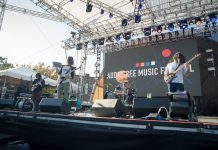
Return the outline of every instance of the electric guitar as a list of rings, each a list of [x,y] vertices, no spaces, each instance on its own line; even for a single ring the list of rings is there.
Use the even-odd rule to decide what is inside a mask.
[[[165,83],[171,83],[174,78],[176,77],[175,74],[181,70],[182,70],[182,69],[185,65],[190,63],[194,60],[200,57],[202,54],[198,53],[199,54],[194,55],[194,57],[193,57],[189,60],[181,65],[174,71],[168,75],[164,75],[164,79]]]
[[[60,85],[63,81],[65,81],[67,79],[72,79],[72,77],[67,77],[69,76],[61,77],[60,75],[59,80],[58,84]],[[69,72],[70,74],[76,70],[80,69],[81,67],[81,66],[77,68],[74,68],[74,69],[70,71],[70,70],[65,73],[67,75]]]
[[[31,91],[34,92],[38,85],[42,83],[41,82],[45,79],[49,77],[44,77],[44,78],[39,80],[39,81],[32,85]]]

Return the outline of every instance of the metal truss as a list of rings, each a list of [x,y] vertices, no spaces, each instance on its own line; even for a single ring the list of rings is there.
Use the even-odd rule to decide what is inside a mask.
[[[36,5],[40,7],[47,12],[51,14],[54,14],[59,16],[62,17],[64,23],[65,23],[73,28],[78,31],[82,31],[84,32],[88,29],[87,25],[86,28],[83,23],[77,18],[75,17],[69,12],[62,7],[61,6],[61,5],[56,3],[52,0],[29,0],[31,1],[36,4]]]
[[[99,45],[93,46],[95,47],[90,47],[86,49],[87,51],[87,55],[91,55],[96,54],[100,52],[103,53],[107,53],[125,50],[125,49],[139,47],[150,45],[153,45],[162,43],[175,41],[184,39],[202,37],[211,37],[212,33],[214,33],[218,31],[218,26],[211,26],[207,28],[200,28],[196,29],[192,28],[187,29],[183,32],[182,30],[178,30],[173,32],[163,33],[161,34],[144,37],[132,39],[127,41],[122,41],[118,43],[111,43],[99,46]]]
[[[98,0],[90,0],[89,3],[93,5],[93,6],[97,8],[102,9],[106,12],[111,13],[109,12],[113,13],[113,15],[118,17],[120,18],[124,18],[129,19],[134,17],[132,16],[131,15],[121,11],[120,10],[110,6]],[[87,0],[79,0],[82,2],[87,3]]]
[[[163,2],[165,3],[160,3],[156,5],[149,5],[148,0],[143,3],[143,7],[141,11],[142,16],[141,17],[142,22],[138,23],[138,24],[134,22],[136,20],[130,20],[128,24],[125,28],[121,26],[121,18],[117,18],[112,21],[108,24],[106,19],[105,21],[90,25],[91,31],[88,35],[84,36],[87,38],[84,40],[89,40],[98,39],[104,37],[113,36],[117,34],[129,31],[137,32],[141,32],[141,29],[145,27],[152,27],[160,25],[165,25],[168,23],[175,23],[179,21],[180,20],[190,18],[194,18],[198,16],[206,15],[218,11],[218,1],[213,1],[211,4],[211,0],[197,0],[199,1],[192,0],[188,0],[184,1],[180,0],[170,0]],[[152,2],[151,0],[150,3]],[[136,5],[138,4],[137,2]]]
[[[1,29],[1,28],[4,16],[5,9],[7,1],[8,0],[0,0],[0,31]]]
[[[42,18],[54,21],[63,22],[63,18],[59,16],[56,16],[40,12],[27,9],[11,5],[7,4],[6,6],[6,10],[8,10],[20,13],[29,15]]]

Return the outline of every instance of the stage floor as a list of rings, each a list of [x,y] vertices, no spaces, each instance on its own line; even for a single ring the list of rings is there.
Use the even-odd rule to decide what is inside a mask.
[[[205,148],[203,149],[218,150],[218,128],[217,117],[211,117],[199,116],[199,122],[190,122],[186,120],[174,121],[134,119],[116,118],[94,117],[89,113],[77,113],[69,115],[42,113],[21,112],[0,110],[0,133],[13,135],[27,142],[35,149],[40,149],[44,148],[49,149],[72,149],[72,147],[79,149],[97,149],[101,150],[108,149],[106,150],[135,149],[145,149],[141,147],[156,149],[172,149],[183,150],[187,148],[198,149]]]

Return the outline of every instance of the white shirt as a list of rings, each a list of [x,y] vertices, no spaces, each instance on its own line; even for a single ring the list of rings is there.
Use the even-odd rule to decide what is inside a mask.
[[[171,83],[184,83],[183,75],[187,72],[187,68],[184,66],[182,69],[175,74],[175,78],[173,79]],[[171,73],[175,71],[179,64],[178,64],[174,62],[167,64],[166,68],[165,66],[165,70],[164,74]]]
[[[62,71],[60,75],[59,76],[59,84],[60,82],[63,78],[66,78],[61,82],[64,83],[70,82],[71,74],[71,66],[67,65],[63,65],[65,66],[62,66]]]

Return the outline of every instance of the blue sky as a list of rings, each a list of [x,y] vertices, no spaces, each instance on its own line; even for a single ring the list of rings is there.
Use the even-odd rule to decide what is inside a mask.
[[[44,62],[46,66],[52,66],[52,62],[55,61],[65,63],[65,52],[63,48],[61,48],[61,41],[70,37],[70,32],[74,30],[65,24],[63,23],[48,20],[14,12],[6,10],[1,29],[0,34],[0,42],[1,40],[0,49],[0,56],[8,58],[8,62],[15,64],[30,64],[30,63],[34,65],[40,62]],[[45,12],[40,8],[33,3],[28,0],[8,0],[8,4],[42,12]],[[94,76],[95,55],[91,56],[88,56],[86,72]],[[74,50],[67,51],[68,55],[74,56],[75,62],[77,62],[77,66],[79,66],[80,56],[80,51],[78,51]]]

